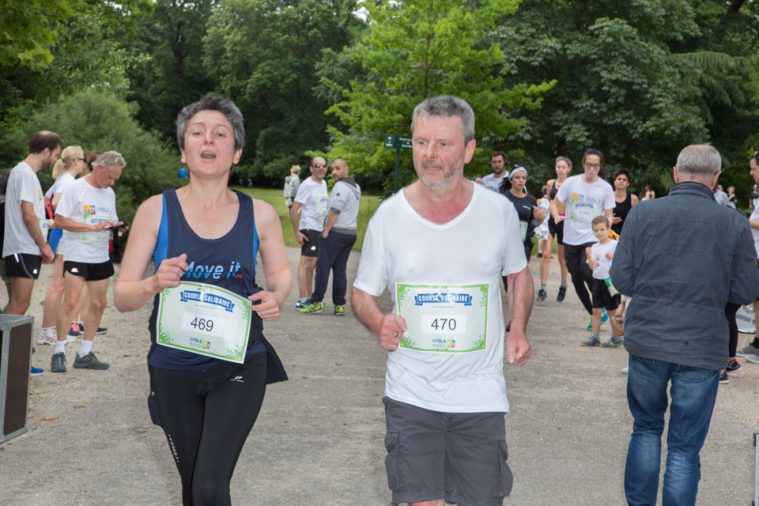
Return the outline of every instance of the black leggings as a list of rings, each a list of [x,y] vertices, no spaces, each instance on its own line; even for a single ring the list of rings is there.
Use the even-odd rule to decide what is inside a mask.
[[[566,265],[571,277],[572,283],[581,302],[588,314],[592,314],[592,307],[590,293],[592,286],[592,272],[587,263],[585,249],[594,243],[589,243],[576,246],[564,243],[564,248]]]
[[[266,353],[256,353],[244,367],[205,396],[196,393],[197,384],[208,377],[209,373],[201,371],[184,371],[150,367],[151,394],[148,401],[152,421],[163,428],[181,478],[183,506],[215,505],[231,505],[229,486],[239,454],[256,420],[262,404],[266,388]]]

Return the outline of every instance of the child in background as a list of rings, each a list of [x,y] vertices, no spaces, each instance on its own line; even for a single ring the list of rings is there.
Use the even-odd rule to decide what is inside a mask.
[[[620,294],[616,293],[612,296],[613,287],[609,278],[609,273],[617,241],[610,239],[610,229],[608,220],[606,216],[602,215],[594,218],[591,223],[593,232],[598,242],[589,247],[586,252],[588,266],[593,270],[593,280],[591,293],[592,305],[592,335],[581,344],[585,346],[597,346],[601,344],[599,334],[601,322],[601,311],[605,308],[608,315],[612,330],[612,334],[609,340],[603,343],[604,347],[610,348],[619,346],[623,341],[621,330],[614,316],[615,312],[620,302]]]
[[[545,214],[545,218],[539,226],[535,228],[535,235],[538,239],[538,257],[543,258],[545,254],[545,260],[541,260],[540,277],[541,285],[537,295],[537,300],[541,301],[545,300],[547,296],[546,287],[551,255],[552,241],[552,236],[549,229],[550,211],[550,198],[548,194],[548,186],[544,185],[541,190],[542,198],[537,200],[537,207],[543,210]]]

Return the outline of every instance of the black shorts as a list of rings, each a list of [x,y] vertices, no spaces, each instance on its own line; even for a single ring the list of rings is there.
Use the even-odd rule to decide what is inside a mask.
[[[301,255],[308,257],[317,257],[319,243],[321,239],[321,231],[317,231],[312,229],[305,229],[299,231],[307,237],[308,241],[305,242],[301,248]]]
[[[41,256],[32,254],[18,253],[19,254],[10,255],[4,258],[5,268],[5,276],[10,277],[18,277],[32,279],[38,279],[41,267]]]
[[[114,274],[114,270],[112,262],[109,260],[102,263],[84,263],[64,260],[64,272],[75,276],[82,277],[87,281],[97,281],[109,278]]]
[[[619,293],[612,296],[604,280],[597,279],[593,278],[591,294],[593,308],[604,308],[607,310],[616,310],[621,302],[621,296]]]
[[[564,220],[556,224],[552,216],[550,216],[548,224],[549,228],[549,232],[552,236],[556,235],[558,244],[563,245],[563,236]]]

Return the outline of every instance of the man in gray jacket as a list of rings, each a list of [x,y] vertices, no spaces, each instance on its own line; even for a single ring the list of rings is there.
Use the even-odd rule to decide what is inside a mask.
[[[329,212],[323,230],[317,258],[314,292],[310,298],[310,303],[299,311],[304,314],[321,313],[325,307],[323,301],[331,270],[333,274],[332,297],[335,316],[345,316],[347,281],[346,267],[350,252],[357,238],[357,218],[359,210],[361,192],[360,187],[349,175],[348,164],[343,158],[336,158],[331,165],[332,177],[335,182],[329,202]]]
[[[674,171],[675,185],[667,197],[641,203],[630,212],[614,256],[610,274],[613,283],[621,293],[632,297],[625,324],[625,346],[629,354],[628,405],[634,420],[625,468],[625,494],[629,504],[656,504],[660,469],[661,436],[668,403],[667,389],[670,384],[670,417],[667,441],[668,452],[663,488],[663,504],[695,505],[700,475],[700,452],[707,434],[717,394],[720,369],[726,367],[728,356],[728,324],[724,310],[727,302],[750,304],[759,294],[759,278],[751,233],[746,219],[733,210],[716,204],[712,191],[720,175],[721,161],[718,151],[709,145],[691,145],[681,150]]]

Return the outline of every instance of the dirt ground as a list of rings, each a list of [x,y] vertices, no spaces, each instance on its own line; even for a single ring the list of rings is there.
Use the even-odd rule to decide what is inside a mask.
[[[385,355],[374,339],[350,314],[345,318],[333,317],[328,296],[328,311],[317,315],[299,315],[293,308],[298,287],[294,287],[282,319],[266,326],[266,336],[275,345],[288,370],[290,381],[270,387],[260,416],[241,455],[231,487],[234,505],[386,505],[391,502],[384,471],[384,415],[382,405]],[[181,503],[178,477],[161,429],[150,424],[145,401],[148,392],[146,363],[148,306],[137,312],[122,314],[109,305],[101,325],[108,327],[108,335],[96,337],[94,348],[100,358],[112,364],[107,372],[70,369],[65,375],[48,372],[52,347],[37,345],[33,363],[46,369],[45,375],[32,379],[27,433],[0,445],[0,505],[152,505]],[[623,505],[623,467],[631,423],[625,396],[626,377],[621,373],[628,356],[623,349],[587,349],[578,345],[587,335],[579,303],[572,292],[562,304],[555,301],[558,265],[554,263],[547,302],[536,303],[528,330],[535,354],[526,367],[505,366],[512,412],[507,416],[507,435],[515,483],[509,505]],[[743,375],[720,387],[716,411],[702,456],[701,505],[750,504],[754,488],[754,453],[752,433],[759,428],[759,365],[744,364]],[[45,286],[51,270],[47,265],[36,287],[31,310],[38,329]],[[287,251],[295,268],[298,252],[293,249]],[[537,276],[538,262],[533,258],[531,268]],[[350,262],[350,273],[355,272],[356,256]],[[67,354],[72,357],[78,343]]]

